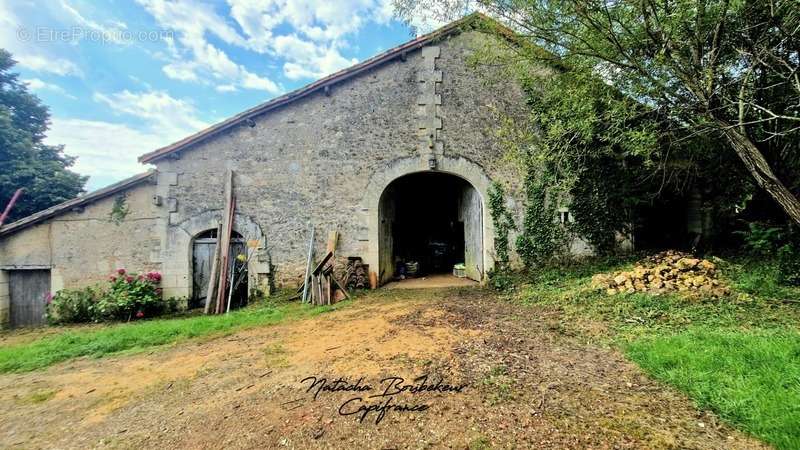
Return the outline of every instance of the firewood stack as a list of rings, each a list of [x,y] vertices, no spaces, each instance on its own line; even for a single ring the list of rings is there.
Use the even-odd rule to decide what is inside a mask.
[[[345,272],[343,279],[345,286],[349,289],[365,289],[370,287],[369,276],[369,265],[363,263],[362,259],[359,257],[349,257]]]

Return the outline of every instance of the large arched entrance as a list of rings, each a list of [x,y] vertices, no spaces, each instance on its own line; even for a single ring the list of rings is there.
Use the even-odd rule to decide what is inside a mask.
[[[404,175],[390,182],[381,195],[378,211],[379,221],[379,238],[380,279],[382,283],[411,274],[416,270],[416,276],[453,273],[454,266],[463,264],[467,277],[477,281],[482,281],[485,270],[483,245],[484,241],[483,210],[481,195],[468,181],[456,175],[434,171],[426,171]]]

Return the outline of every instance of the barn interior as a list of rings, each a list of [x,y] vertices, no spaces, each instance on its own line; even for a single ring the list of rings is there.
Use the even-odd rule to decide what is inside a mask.
[[[390,184],[384,192],[381,203],[381,281],[425,276],[436,274],[452,273],[455,265],[466,262],[469,247],[480,245],[480,229],[475,233],[475,216],[480,216],[479,198],[470,184],[458,176],[437,172],[421,172],[399,178]],[[477,200],[478,214],[470,216]]]

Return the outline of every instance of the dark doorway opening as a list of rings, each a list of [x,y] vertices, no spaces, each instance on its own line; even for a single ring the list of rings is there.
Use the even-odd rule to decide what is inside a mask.
[[[189,308],[199,308],[205,305],[212,264],[216,249],[217,241],[217,230],[213,229],[198,234],[193,241],[192,256],[193,273],[192,280],[192,298],[189,304]],[[245,239],[237,232],[233,230],[231,240],[229,256],[233,270],[228,272],[234,274],[234,280],[241,280],[233,292],[231,305],[232,309],[246,305],[248,296],[248,284],[247,263],[237,258],[238,254],[247,256]]]
[[[398,178],[387,187],[382,197],[380,214],[381,226],[381,282],[409,276],[424,276],[434,274],[453,273],[455,264],[464,264],[471,269],[466,271],[468,277],[479,280],[482,275],[482,208],[479,197],[472,185],[457,176],[436,172],[422,172]]]

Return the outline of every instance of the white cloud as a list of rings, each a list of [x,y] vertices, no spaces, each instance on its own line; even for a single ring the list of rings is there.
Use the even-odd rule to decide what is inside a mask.
[[[239,25],[246,35],[248,48],[284,59],[284,75],[290,79],[308,79],[319,78],[356,63],[358,59],[341,56],[340,49],[346,45],[345,38],[361,29],[368,21],[384,23],[391,17],[391,0],[341,0],[337,1],[317,0],[228,0],[231,10],[231,16]],[[276,35],[275,29],[282,24],[289,25],[293,31],[289,34]]]
[[[139,155],[171,143],[171,137],[158,134],[140,131],[123,124],[57,117],[53,117],[51,126],[45,142],[52,145],[64,144],[66,154],[79,157],[73,169],[79,173],[90,176],[88,189],[92,190],[144,171],[144,167],[136,161]]]
[[[25,26],[14,13],[14,8],[10,1],[0,0],[0,47],[9,51],[20,66],[34,71],[54,74],[61,76],[71,75],[82,76],[82,72],[77,65],[68,59],[44,52],[41,48],[35,46],[31,40],[35,31]]]
[[[193,104],[187,101],[171,97],[168,93],[161,91],[150,91],[139,93],[124,90],[109,95],[100,93],[95,93],[92,98],[97,102],[105,104],[117,113],[133,116],[143,121],[150,130],[173,141],[180,139],[188,135],[207,127],[208,123],[200,119]]]
[[[66,92],[62,87],[52,83],[47,83],[40,79],[35,78],[21,80],[28,86],[29,89],[36,91],[49,91],[57,93],[71,99],[76,99],[76,97]]]
[[[224,84],[226,85],[219,85],[215,87],[216,91],[225,93],[226,92],[233,92],[237,91],[237,90],[236,86],[228,84]]]
[[[177,42],[171,40],[167,42],[170,55],[170,62],[162,68],[164,72],[170,78],[182,81],[204,82],[209,76],[243,88],[266,91],[272,95],[283,91],[278,84],[269,79],[250,72],[245,66],[236,63],[221,49],[207,41],[207,35],[214,35],[227,44],[245,48],[249,47],[248,42],[209,5],[185,0],[170,2],[163,0],[137,0],[157,21],[161,26],[177,31]]]
[[[92,99],[111,108],[117,114],[136,118],[141,125],[133,126],[129,124],[59,117],[53,117],[51,127],[46,140],[49,144],[65,144],[65,153],[79,157],[73,170],[90,176],[89,189],[95,189],[143,171],[144,167],[137,162],[138,156],[174,142],[207,127],[208,123],[199,118],[196,110],[190,102],[172,97],[164,91],[133,92],[124,90],[111,94],[95,93]]]
[[[310,79],[324,76],[356,63],[357,59],[344,57],[340,51],[347,46],[346,39],[370,22],[384,24],[391,18],[393,10],[390,0],[227,0],[230,17],[226,17],[211,4],[188,0],[136,0],[164,27],[176,31],[177,40],[168,42],[168,63],[163,68],[164,73],[172,79],[209,84],[208,78],[223,80],[225,85],[233,85],[239,88],[264,90],[275,95],[282,90],[277,83],[236,63],[220,48],[210,43],[208,38],[215,37],[228,45],[275,57],[283,66],[284,75],[290,79]]]
[[[34,71],[49,73],[62,76],[72,75],[82,77],[83,73],[76,64],[66,59],[60,58],[53,58],[46,56],[28,53],[18,50],[12,53],[14,58],[21,66]]]
[[[357,59],[348,59],[343,57],[333,45],[328,47],[314,42],[304,40],[295,35],[288,35],[275,37],[273,45],[275,53],[282,56],[286,61],[284,65],[284,72],[288,79],[319,78],[356,63]]]
[[[75,24],[98,32],[102,34],[105,40],[119,44],[127,43],[119,38],[121,30],[128,28],[123,22],[117,21],[112,21],[110,25],[106,26],[87,18],[65,0],[61,0],[59,4],[61,8],[72,21]]]

